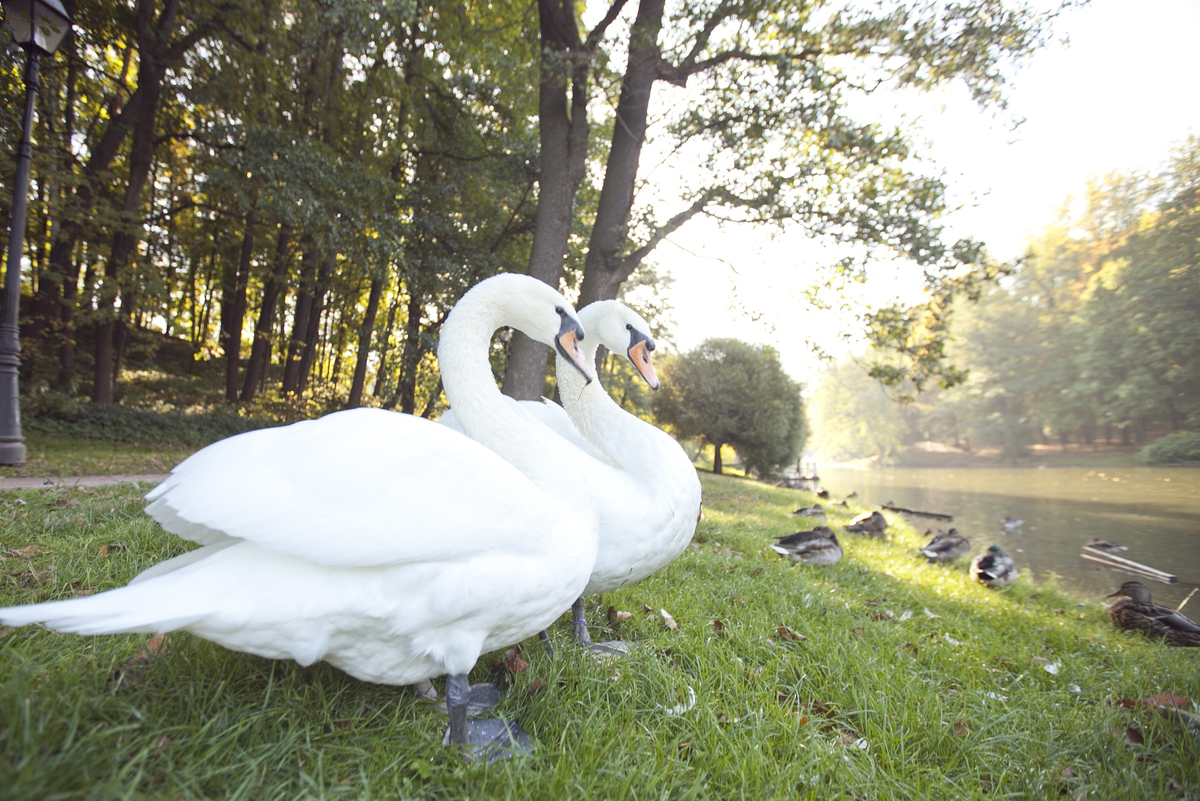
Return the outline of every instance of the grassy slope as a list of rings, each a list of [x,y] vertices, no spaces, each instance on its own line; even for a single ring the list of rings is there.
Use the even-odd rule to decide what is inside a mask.
[[[360,683],[327,666],[301,667],[230,652],[178,632],[130,688],[108,690],[109,675],[144,646],[145,636],[76,637],[34,628],[0,631],[0,794],[6,798],[514,798],[559,799],[855,797],[860,798],[1175,798],[1200,792],[1200,744],[1173,722],[1115,707],[1113,701],[1169,691],[1200,700],[1198,651],[1166,648],[1111,630],[1101,607],[1022,582],[999,593],[970,583],[964,566],[926,566],[912,556],[917,537],[903,522],[893,526],[890,544],[846,536],[847,558],[833,568],[790,567],[766,549],[769,538],[796,530],[788,512],[812,497],[739,479],[705,477],[705,516],[692,549],[650,580],[606,596],[590,613],[599,640],[608,605],[634,613],[615,633],[640,645],[628,659],[599,665],[568,646],[566,618],[554,629],[560,657],[552,662],[535,642],[525,644],[530,670],[510,677],[501,713],[520,719],[541,744],[534,757],[488,767],[472,765],[438,744],[446,717],[409,691]],[[183,550],[144,516],[136,489],[116,488],[11,492],[0,496],[3,537],[0,602],[6,605],[120,585],[146,566]],[[482,660],[471,678],[504,677],[499,654]],[[687,700],[689,686],[698,698],[693,709],[675,717],[663,710]],[[1122,738],[1127,725],[1140,728],[1146,745],[1134,747]],[[1047,674],[1038,658],[1062,663],[1058,675]],[[659,611],[665,607],[679,624],[668,631]],[[789,626],[803,641],[781,639],[778,627]],[[31,558],[11,552],[30,544],[39,548]]]
[[[40,434],[31,434],[26,437],[27,463],[18,467],[0,467],[0,476],[13,477],[73,476],[166,473],[196,449],[177,445],[117,444],[95,440]]]

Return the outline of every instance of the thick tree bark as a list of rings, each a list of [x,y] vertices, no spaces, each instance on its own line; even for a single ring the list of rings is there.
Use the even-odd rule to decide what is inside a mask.
[[[300,358],[295,392],[302,395],[305,390],[311,370],[320,342],[320,326],[324,309],[324,302],[332,277],[335,260],[334,255],[329,255],[321,263],[313,296],[304,343],[304,348]]]
[[[381,345],[380,361],[376,379],[372,394],[376,398],[381,397],[386,381],[387,358],[390,348],[390,341],[394,326],[396,312],[399,306],[399,297],[397,296],[389,306],[388,317]]]
[[[256,199],[252,199],[250,208],[245,216],[242,245],[238,261],[234,264],[227,264],[222,284],[221,342],[225,361],[225,399],[227,403],[236,403],[238,399],[238,371],[240,364],[240,353],[246,308],[246,298],[254,246],[256,219]]]
[[[141,205],[141,195],[149,174],[156,146],[155,131],[162,83],[169,68],[203,37],[204,31],[198,29],[174,44],[169,41],[181,0],[166,0],[157,23],[153,21],[153,3],[145,2],[136,4],[136,19],[139,61],[138,70],[138,87],[95,151],[86,171],[92,180],[81,183],[81,190],[86,187],[85,208],[90,208],[99,174],[112,162],[129,126],[133,132],[129,161],[129,174],[121,209],[123,225],[115,234],[97,310],[98,323],[95,332],[95,357],[92,400],[98,403],[112,403],[116,363],[114,357],[115,302],[123,269],[128,266],[139,238],[137,213]],[[65,264],[82,229],[76,225],[64,225],[64,236],[55,244],[65,249],[59,255]]]
[[[714,448],[714,461],[712,471],[714,474],[723,475],[723,467],[721,453],[724,443],[715,443]]]
[[[589,127],[587,118],[588,78],[594,41],[583,42],[580,38],[573,0],[540,0],[538,5],[542,56],[539,95],[540,168],[539,177],[539,196],[528,274],[557,289],[562,275],[573,218],[575,196],[585,173]],[[542,395],[549,352],[546,347],[516,332],[509,348],[503,385],[504,393],[519,399],[536,399]]]
[[[288,343],[282,389],[285,394],[293,394],[297,392],[301,363],[304,352],[309,324],[309,318],[312,314],[314,286],[317,271],[318,255],[314,249],[306,249],[302,262],[301,281],[293,317],[292,333]]]
[[[410,286],[404,342],[402,346],[400,368],[396,393],[387,408],[394,408],[397,398],[403,413],[412,414],[415,409],[415,397],[416,373],[421,359],[425,351],[421,329],[422,297],[419,291]]]
[[[371,284],[368,303],[360,331],[356,364],[348,401],[347,408],[355,408],[361,405],[362,396],[371,340],[380,299],[384,284],[384,279],[374,279]]]
[[[280,224],[272,270],[264,286],[260,311],[255,328],[255,333],[250,356],[246,369],[240,401],[247,402],[252,401],[269,362],[274,313],[286,278],[288,267],[288,252],[292,227],[289,222]]]

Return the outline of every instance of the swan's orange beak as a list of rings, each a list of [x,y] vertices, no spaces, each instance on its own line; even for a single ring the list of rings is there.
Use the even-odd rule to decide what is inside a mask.
[[[577,343],[585,337],[584,331],[578,322],[569,317],[564,316],[558,337],[556,339],[556,347],[560,354],[574,365],[584,377],[589,385],[595,377],[592,368],[586,361]]]
[[[643,339],[632,345],[627,352],[628,357],[643,378],[653,391],[660,387],[652,361],[651,352],[648,340]]]

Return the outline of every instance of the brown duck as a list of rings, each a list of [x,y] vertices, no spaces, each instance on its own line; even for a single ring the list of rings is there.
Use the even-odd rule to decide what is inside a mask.
[[[858,516],[843,528],[847,531],[882,538],[888,525],[886,518],[878,510]]]
[[[1167,645],[1187,647],[1200,647],[1200,626],[1183,615],[1167,606],[1153,602],[1149,588],[1137,581],[1127,581],[1119,589],[1104,597],[1125,596],[1125,600],[1116,601],[1109,610],[1109,617],[1117,628],[1141,631],[1151,638],[1162,638]]]

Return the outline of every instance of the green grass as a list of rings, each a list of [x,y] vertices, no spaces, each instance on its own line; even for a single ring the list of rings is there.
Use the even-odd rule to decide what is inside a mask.
[[[194,448],[178,445],[122,444],[65,436],[31,434],[26,436],[27,463],[18,467],[0,467],[0,476],[12,477],[74,476],[165,473],[193,452]]]
[[[0,630],[0,796],[7,799],[114,798],[690,799],[851,798],[894,799],[1042,798],[1173,799],[1200,793],[1200,743],[1176,723],[1114,704],[1167,691],[1200,700],[1197,650],[1171,649],[1111,629],[1101,605],[1022,580],[999,593],[969,582],[965,565],[929,566],[914,557],[917,534],[899,522],[887,544],[846,535],[847,558],[832,568],[791,567],[768,550],[769,538],[796,530],[790,511],[813,497],[740,479],[704,476],[705,512],[694,546],[657,576],[602,598],[588,609],[596,639],[619,636],[640,646],[627,659],[598,664],[571,647],[566,616],[552,631],[560,656],[552,661],[535,640],[525,644],[526,672],[506,675],[499,654],[482,659],[471,679],[507,682],[500,713],[518,718],[540,743],[533,756],[490,766],[473,765],[439,744],[446,717],[409,690],[361,683],[323,664],[308,668],[235,653],[177,632],[130,686],[109,689],[110,675],[146,645],[141,636],[77,637],[33,627]],[[128,487],[10,492],[1,495],[0,604],[56,599],[121,585],[142,568],[185,549],[142,514],[140,493]],[[614,629],[606,624],[608,606],[634,615]],[[664,712],[689,697],[691,687],[696,706],[679,716]],[[1125,740],[1127,726],[1141,730],[1143,746]],[[829,522],[842,523],[866,507],[853,507]],[[669,610],[679,630],[667,629],[659,609]],[[1042,660],[1062,664],[1057,676],[1046,672]],[[783,625],[804,639],[780,637]]]

